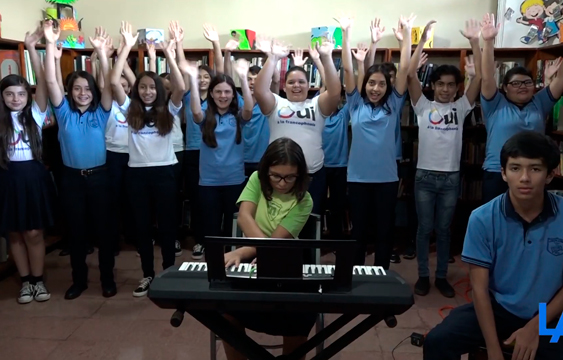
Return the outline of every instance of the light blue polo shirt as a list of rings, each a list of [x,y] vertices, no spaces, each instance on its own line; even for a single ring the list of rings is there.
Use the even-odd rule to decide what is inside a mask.
[[[323,131],[323,150],[325,155],[324,160],[324,166],[329,168],[346,167],[348,163],[348,154],[349,150],[348,141],[348,127],[350,123],[350,113],[348,104],[344,104],[338,113],[332,115],[325,120],[325,127]]]
[[[363,99],[357,89],[346,95],[351,117],[352,131],[352,140],[349,158],[348,171],[348,182],[381,183],[398,181],[396,140],[397,124],[400,120],[400,116],[406,97],[404,93],[401,97],[394,87],[386,103],[389,113],[387,113],[382,106],[374,106],[367,100]]]
[[[270,133],[268,120],[267,117],[263,115],[258,104],[255,103],[251,119],[243,128],[244,152],[244,163],[259,163],[269,144]],[[239,108],[241,103],[239,100]]]
[[[470,217],[465,238],[462,256],[464,262],[489,269],[489,288],[498,303],[511,313],[523,319],[531,319],[538,311],[538,304],[542,302],[548,303],[563,285],[563,197],[546,192],[543,212],[531,223],[527,223],[516,213],[507,192],[473,211]]]
[[[501,150],[505,142],[514,135],[525,130],[532,130],[544,133],[546,119],[556,101],[547,86],[535,94],[530,102],[521,108],[508,100],[506,96],[497,91],[491,100],[487,100],[481,94],[481,105],[487,133],[486,146],[486,154],[483,169],[490,172],[501,172],[500,155]]]
[[[186,151],[193,150],[200,150],[200,146],[202,139],[201,129],[197,123],[195,123],[191,109],[190,103],[191,99],[191,91],[188,91],[183,98],[184,108],[186,123]],[[201,106],[203,113],[207,108],[207,99],[201,101]]]
[[[397,121],[396,128],[395,138],[396,156],[396,160],[402,160],[402,139],[401,126],[401,122],[400,120],[402,116],[402,112],[399,115],[399,121]]]
[[[244,144],[242,139],[239,145],[236,142],[236,120],[235,115],[228,113],[223,115],[216,114],[216,119],[217,125],[215,129],[215,133],[217,144],[217,148],[211,148],[201,141],[200,152],[200,161],[199,168],[200,174],[199,185],[206,186],[217,186],[238,185],[243,183],[245,179],[244,156]],[[202,127],[206,120],[205,119],[198,125]],[[243,127],[248,122],[242,121]],[[239,101],[239,107],[242,108],[242,104]]]
[[[59,106],[53,108],[59,126],[58,137],[61,147],[63,164],[68,167],[78,169],[89,169],[106,164],[106,154],[105,131],[111,111],[104,110],[101,104],[93,111],[87,111],[82,114],[78,111],[72,110],[65,96]]]

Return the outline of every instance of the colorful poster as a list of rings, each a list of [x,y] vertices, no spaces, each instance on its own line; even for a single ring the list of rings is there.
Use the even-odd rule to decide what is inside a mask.
[[[521,47],[531,47],[535,48],[560,43],[560,28],[563,23],[563,0],[499,0],[498,4],[497,21],[501,26],[496,41],[496,47],[508,48]]]
[[[311,46],[315,46],[316,42],[317,43],[321,44],[323,40],[334,41],[334,49],[339,48],[338,49],[342,48],[342,29],[338,26],[323,26],[321,27],[315,27],[311,29]]]

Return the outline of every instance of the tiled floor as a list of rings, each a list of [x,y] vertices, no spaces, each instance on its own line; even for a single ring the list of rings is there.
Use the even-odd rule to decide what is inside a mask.
[[[89,288],[79,299],[68,301],[63,299],[64,293],[71,283],[71,272],[68,257],[59,257],[57,251],[47,255],[46,268],[47,285],[52,294],[51,300],[45,303],[32,302],[26,305],[20,305],[15,301],[20,285],[17,277],[12,277],[0,282],[0,358],[8,360],[92,360],[96,359],[113,360],[205,360],[210,358],[209,331],[187,314],[181,327],[173,328],[169,323],[171,312],[159,309],[146,298],[132,298],[132,292],[141,277],[140,262],[134,251],[123,251],[116,260],[116,278],[118,285],[118,293],[114,298],[106,299],[101,296],[97,263],[97,252],[89,256],[90,280]],[[433,288],[427,297],[415,296],[415,305],[406,313],[398,317],[398,326],[390,330],[384,323],[378,325],[335,356],[334,360],[393,359],[392,350],[413,332],[425,333],[442,320],[438,311],[445,306],[456,306],[467,302],[461,295],[452,300],[443,297]],[[407,339],[394,350],[394,360],[422,359],[422,349],[411,345]],[[416,280],[416,260],[403,260],[401,264],[392,264],[392,269],[400,273],[412,287]],[[450,265],[449,278],[452,284],[466,277],[466,269],[457,257],[456,263]],[[251,335],[262,344],[279,343],[280,339],[258,334]],[[218,359],[225,360],[222,345],[218,342]],[[184,254],[175,263],[190,259],[188,250],[184,250]],[[157,259],[155,263],[160,268],[160,251],[158,247],[154,249]],[[459,293],[464,293],[467,284],[462,283],[456,286]],[[435,256],[431,257],[430,265],[435,269]],[[328,315],[325,321],[330,322],[335,317]]]

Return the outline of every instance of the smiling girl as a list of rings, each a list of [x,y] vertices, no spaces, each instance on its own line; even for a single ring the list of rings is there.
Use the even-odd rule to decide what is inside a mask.
[[[0,83],[1,100],[0,105],[0,234],[6,234],[10,242],[10,248],[22,282],[22,287],[17,300],[21,304],[29,303],[33,300],[46,302],[51,296],[43,281],[45,249],[43,230],[53,224],[53,208],[54,186],[42,160],[42,143],[41,130],[47,118],[47,92],[43,68],[35,46],[43,36],[43,29],[39,26],[35,32],[26,34],[25,44],[29,52],[32,65],[37,81],[36,96],[33,100],[30,84],[20,75],[7,75]]]

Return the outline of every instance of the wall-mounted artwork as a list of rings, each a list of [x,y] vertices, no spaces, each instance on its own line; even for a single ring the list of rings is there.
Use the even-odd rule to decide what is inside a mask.
[[[81,49],[85,48],[85,38],[82,32],[81,20],[77,20],[77,16],[76,12],[72,6],[77,0],[46,0],[47,3],[54,5],[45,9],[45,14],[44,18],[47,20],[53,20],[60,29],[61,31],[57,44],[61,44],[63,48],[68,48]]]
[[[256,32],[252,30],[246,29],[236,29],[231,31],[231,36],[234,38],[238,38],[239,42],[238,50],[254,50],[256,42]]]
[[[342,48],[342,29],[338,26],[323,26],[319,27],[315,27],[311,29],[311,46],[314,47],[316,43],[321,44],[323,40],[334,41],[334,47],[339,49]]]

